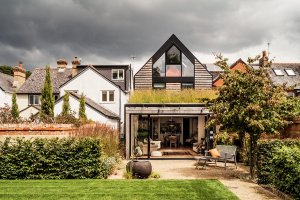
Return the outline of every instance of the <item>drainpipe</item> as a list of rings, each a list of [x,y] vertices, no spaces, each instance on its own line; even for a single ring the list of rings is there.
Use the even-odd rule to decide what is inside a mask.
[[[148,113],[148,156],[147,154],[148,158],[149,160],[150,158],[150,136],[152,127],[151,126],[150,116]]]
[[[121,131],[121,105],[122,101],[121,92],[121,88],[119,85],[119,120],[118,124],[119,136],[119,142],[121,138],[120,139]]]

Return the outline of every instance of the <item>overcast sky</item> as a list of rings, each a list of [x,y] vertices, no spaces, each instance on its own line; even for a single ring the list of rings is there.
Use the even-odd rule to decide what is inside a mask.
[[[202,63],[214,63],[214,57],[212,52],[221,52],[232,63],[239,58],[246,60],[250,56],[254,56],[260,53],[263,49],[267,49],[267,43],[270,42],[270,57],[275,57],[276,62],[300,62],[300,1],[296,0],[204,0],[92,0],[28,0],[24,1],[18,0],[2,0],[0,8],[0,65],[17,65],[18,61],[23,61],[25,68],[30,69],[48,64],[55,67],[57,58],[65,58],[71,65],[71,61],[74,56],[81,58],[83,64],[131,64],[130,56],[134,54],[137,58],[134,65],[136,69],[141,67],[173,33],[192,51]]]

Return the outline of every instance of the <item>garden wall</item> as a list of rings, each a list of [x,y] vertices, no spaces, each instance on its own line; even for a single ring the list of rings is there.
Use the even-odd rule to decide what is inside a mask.
[[[30,124],[0,124],[0,141],[2,141],[7,137],[23,137],[28,139],[33,137],[38,138],[51,138],[56,137],[60,138],[69,137],[72,133],[74,131],[78,128],[71,124],[36,124],[32,123]]]
[[[283,135],[284,138],[300,138],[300,117],[296,117],[293,119],[293,123],[289,125],[288,126],[285,130],[285,131]]]

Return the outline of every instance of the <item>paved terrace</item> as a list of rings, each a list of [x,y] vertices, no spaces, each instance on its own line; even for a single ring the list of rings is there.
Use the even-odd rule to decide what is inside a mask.
[[[225,186],[235,194],[242,200],[279,200],[280,198],[256,184],[249,181],[249,168],[241,164],[238,165],[238,169],[235,169],[234,165],[230,164],[227,170],[224,169],[224,163],[219,162],[216,167],[213,165],[208,166],[206,169],[195,169],[195,160],[151,160],[153,171],[159,173],[162,179],[217,179],[221,181]],[[118,169],[113,175],[108,178],[113,179],[123,179],[122,175],[124,170],[125,170],[125,166],[128,161],[124,160]]]

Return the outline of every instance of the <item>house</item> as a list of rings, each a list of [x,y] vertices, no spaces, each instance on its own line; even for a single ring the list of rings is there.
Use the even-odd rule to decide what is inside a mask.
[[[13,68],[13,76],[8,75],[3,73],[0,73],[0,107],[4,107],[6,103],[9,106],[11,106],[12,100],[12,94],[25,82],[26,78],[26,71],[23,67],[23,65],[21,61],[19,64],[20,65]]]
[[[42,89],[44,84],[46,72],[46,68],[35,68],[30,76],[22,85],[17,91],[17,101],[19,108],[20,112],[20,116],[24,118],[28,118],[32,115],[36,115],[40,109],[40,97]],[[59,87],[68,80],[72,78],[71,69],[67,67],[67,61],[61,59],[57,61],[57,68],[50,68],[50,73],[51,77],[53,94],[56,101],[60,95]]]
[[[126,157],[128,158],[133,154],[135,146],[139,146],[144,150],[143,155],[148,158],[152,158],[152,152],[162,155],[158,151],[162,152],[163,148],[170,147],[174,149],[181,147],[186,148],[192,152],[192,143],[203,140],[209,141],[209,134],[213,134],[214,130],[209,130],[205,128],[206,123],[211,113],[204,103],[184,103],[180,102],[168,103],[154,102],[156,103],[138,102],[136,103],[129,103],[125,105],[125,109]],[[139,91],[149,91],[162,90],[168,92],[172,92],[181,93],[187,89],[192,90],[203,91],[212,89],[212,76],[208,71],[205,65],[201,63],[185,45],[173,34],[144,65],[134,76],[134,91],[133,95]],[[176,141],[170,144],[169,135],[176,135]]]
[[[62,97],[66,92],[70,92],[71,96],[70,104],[72,110],[78,111],[79,103],[79,96],[83,94],[86,98],[87,110],[87,117],[95,121],[99,121],[110,124],[114,127],[119,129],[122,133],[122,128],[124,121],[124,105],[128,100],[130,88],[130,79],[131,69],[130,65],[78,65],[73,67],[72,72],[72,78],[62,84],[59,88],[59,92]],[[61,113],[62,109],[62,101],[60,98],[55,104],[54,114],[57,115]]]

